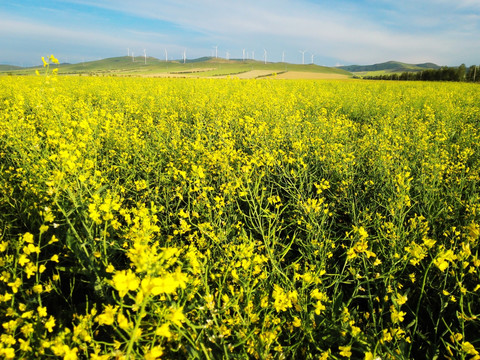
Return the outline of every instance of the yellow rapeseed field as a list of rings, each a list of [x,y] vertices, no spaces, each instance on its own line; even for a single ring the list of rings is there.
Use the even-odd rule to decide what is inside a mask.
[[[424,358],[480,359],[480,257],[480,90],[474,84],[341,81],[63,77],[52,74],[34,77],[0,77],[0,357],[8,359],[56,358],[71,359],[347,359],[401,359]]]

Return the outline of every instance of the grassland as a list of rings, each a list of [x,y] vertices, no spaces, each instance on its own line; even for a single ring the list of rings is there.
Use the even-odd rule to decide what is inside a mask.
[[[338,68],[348,71],[357,76],[363,77],[364,76],[378,76],[392,74],[400,74],[404,72],[417,72],[429,69],[438,69],[441,67],[433,63],[411,64],[395,61],[390,61],[386,62],[372,65],[357,65],[341,66]]]
[[[284,63],[264,63],[260,61],[248,60],[228,60],[217,58],[202,58],[184,63],[176,61],[165,61],[154,58],[147,58],[146,65],[143,57],[137,57],[135,63],[131,57],[118,57],[75,64],[59,64],[58,69],[58,75],[92,75],[115,76],[136,76],[159,77],[213,77],[236,76],[255,78],[258,72],[263,76],[289,71],[294,73],[296,78],[311,78],[313,74],[327,74],[330,78],[336,74],[340,79],[350,75],[346,70],[315,65],[300,65]],[[0,67],[0,73],[15,75],[34,75],[36,70],[42,72],[42,67],[22,68],[9,68],[2,70]]]
[[[480,266],[479,251],[480,229],[480,92],[475,84],[296,80],[180,79],[49,76],[0,77],[0,320],[2,327],[0,358],[124,359],[376,359],[478,359],[480,347]]]

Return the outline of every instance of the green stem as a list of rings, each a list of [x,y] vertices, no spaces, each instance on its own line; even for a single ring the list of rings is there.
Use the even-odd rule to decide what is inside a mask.
[[[145,308],[149,298],[150,297],[146,296],[142,303],[140,310],[137,316],[137,318],[135,322],[135,326],[132,332],[131,333],[129,341],[127,347],[127,351],[125,357],[126,360],[130,360],[130,355],[132,351],[134,343],[136,342],[136,335],[141,324],[142,319],[145,315]]]
[[[410,358],[412,348],[414,341],[413,337],[415,337],[416,332],[418,325],[418,321],[419,317],[418,316],[422,299],[424,293],[424,289],[426,284],[428,273],[433,263],[433,261],[431,261],[424,274],[420,295],[418,300],[416,309],[415,314],[415,325],[412,334],[412,342],[411,342],[408,350],[408,354],[407,358]]]

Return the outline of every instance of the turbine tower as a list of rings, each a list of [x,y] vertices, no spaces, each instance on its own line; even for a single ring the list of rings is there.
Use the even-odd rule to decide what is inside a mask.
[[[165,50],[165,61],[168,62],[168,53],[166,47]]]
[[[226,60],[229,60],[229,57],[230,55],[228,51],[226,51]]]
[[[132,61],[135,62],[134,52],[132,50]]]
[[[283,51],[282,54],[282,63],[286,62],[285,61],[285,51]]]
[[[129,48],[127,48],[127,56],[130,56]]]
[[[255,56],[254,58],[255,53],[256,52],[252,51],[252,60],[255,60]]]
[[[243,49],[242,60],[245,61],[245,49]]]
[[[184,49],[183,56],[183,62],[185,65],[186,61],[186,49]]]
[[[267,64],[267,52],[265,48],[264,51],[264,64]]]
[[[215,51],[215,58],[218,58],[218,45],[216,45],[215,47],[214,45]]]
[[[315,54],[312,53],[311,56],[311,64],[314,64],[314,58]]]
[[[302,53],[302,63],[304,66],[304,55],[306,51],[304,50],[300,50],[300,53]]]
[[[145,66],[147,62],[145,61],[147,60],[146,49],[144,49],[144,54],[145,64]]]

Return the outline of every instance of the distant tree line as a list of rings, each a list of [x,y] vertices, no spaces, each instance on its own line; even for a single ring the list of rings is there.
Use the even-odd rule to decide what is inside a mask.
[[[468,68],[463,64],[458,67],[449,67],[445,66],[438,69],[430,69],[414,72],[404,72],[400,74],[397,73],[374,76],[367,76],[363,79],[376,80],[393,80],[416,81],[445,81],[468,82],[480,82],[480,66],[473,65]]]

